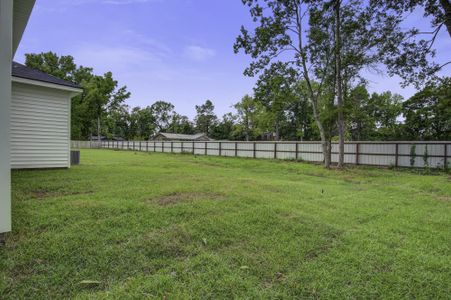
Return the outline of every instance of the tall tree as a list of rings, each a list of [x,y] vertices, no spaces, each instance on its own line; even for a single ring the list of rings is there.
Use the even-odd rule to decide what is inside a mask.
[[[388,91],[380,93],[373,93],[370,95],[364,85],[360,85],[351,90],[350,100],[346,108],[346,112],[348,116],[348,124],[350,131],[350,137],[354,140],[392,140],[400,137],[400,120],[403,99],[400,95],[392,93]]]
[[[256,135],[256,115],[258,114],[259,106],[255,99],[249,95],[245,95],[241,100],[241,101],[235,104],[234,107],[236,109],[237,113],[238,131],[243,133],[245,141],[249,141],[252,137],[254,139]]]
[[[290,130],[287,132],[286,139],[305,140],[310,140],[319,139],[312,115],[312,111],[305,82],[306,81],[301,81],[296,83],[294,87],[294,101],[291,102],[288,107],[288,120],[290,124]]]
[[[131,115],[135,123],[136,131],[133,136],[139,139],[148,139],[155,131],[155,117],[151,107],[147,106],[148,107],[142,108],[137,107],[132,110]]]
[[[338,109],[338,120],[339,148],[338,167],[342,168],[344,164],[344,152],[345,130],[345,125],[343,107],[343,87],[342,68],[343,68],[341,59],[342,51],[341,28],[342,24],[341,17],[341,0],[335,0],[333,4],[334,16],[334,48],[335,70],[335,96]]]
[[[358,141],[373,140],[373,135],[376,129],[375,122],[373,115],[368,111],[372,111],[370,104],[370,95],[368,91],[364,85],[359,85],[351,90],[346,105],[346,109],[348,128],[351,140]]]
[[[175,112],[171,115],[171,120],[168,131],[172,133],[187,134],[193,134],[194,132],[194,127],[192,123],[187,116],[181,115]]]
[[[167,131],[170,125],[172,117],[172,115],[174,112],[174,105],[168,102],[162,101],[158,101],[151,105],[152,116],[153,114],[156,129],[158,132],[162,132]]]
[[[234,140],[234,128],[236,120],[236,116],[229,112],[229,113],[224,114],[222,118],[214,128],[211,136],[213,139],[222,140]]]
[[[439,80],[437,72],[451,65],[451,61],[436,61],[437,44],[437,38],[442,30],[447,30],[451,39],[451,2],[447,0],[371,0],[370,2],[373,9],[372,15],[376,30],[374,34],[379,36],[379,44],[380,54],[384,62],[387,66],[390,75],[399,75],[403,80],[404,85],[414,84],[417,87],[424,87],[430,81],[435,81]],[[422,11],[425,21],[429,21],[431,29],[421,30],[413,26],[407,26],[405,21],[414,10]],[[420,22],[424,26],[428,22]]]
[[[273,63],[269,68],[265,70],[258,80],[254,89],[254,96],[255,100],[261,102],[266,109],[268,120],[271,123],[275,140],[280,140],[281,131],[283,123],[286,119],[287,115],[287,109],[294,100],[295,95],[294,88],[297,79],[296,72],[294,69],[287,67],[287,64],[279,62],[277,63]]]
[[[195,106],[196,110],[197,113],[195,118],[196,130],[199,132],[209,135],[213,132],[213,128],[217,125],[218,119],[217,121],[217,117],[214,112],[214,107],[213,103],[209,100],[206,100],[205,104]]]
[[[405,131],[408,139],[433,140],[451,140],[451,78],[443,78],[440,83],[436,83],[428,86],[403,103],[403,112],[405,119]]]
[[[105,119],[105,123],[107,128],[107,137],[109,138],[116,137],[120,137],[128,139],[133,136],[130,132],[131,126],[130,122],[131,118],[129,111],[129,107],[124,104],[117,107],[111,108],[107,111],[107,115]]]
[[[243,4],[249,7],[252,19],[257,25],[252,33],[242,26],[241,31],[234,45],[235,52],[242,50],[253,58],[253,61],[245,71],[245,75],[252,76],[271,65],[274,60],[284,61],[291,66],[306,83],[315,121],[320,133],[324,158],[324,163],[327,169],[330,165],[330,140],[321,119],[319,102],[324,93],[324,83],[333,63],[331,57],[333,53],[333,36],[329,22],[325,22],[322,18],[321,6],[313,5],[315,1],[292,0],[288,1],[266,0],[242,0]],[[308,24],[305,17],[309,13]]]
[[[93,112],[96,119],[96,123],[98,140],[100,140],[101,134],[101,124],[102,118],[109,108],[113,108],[117,107],[127,99],[130,95],[130,93],[126,91],[126,87],[117,88],[118,84],[116,80],[113,79],[111,72],[107,72],[102,76],[94,76],[85,84],[82,86],[87,89],[86,99],[89,104],[90,111]]]
[[[85,139],[91,136],[94,127],[99,136],[101,130],[100,121],[102,117],[109,108],[117,107],[121,103],[130,96],[125,86],[118,88],[117,82],[112,77],[111,71],[102,76],[94,75],[93,69],[81,66],[77,66],[72,56],[59,56],[55,53],[51,52],[45,52],[37,54],[25,54],[26,59],[25,64],[29,67],[40,70],[56,77],[79,84],[83,89],[82,94],[72,98],[71,115],[71,137],[74,139]]]

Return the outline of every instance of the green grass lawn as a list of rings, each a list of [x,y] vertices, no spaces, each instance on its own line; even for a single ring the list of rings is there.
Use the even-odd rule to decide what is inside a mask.
[[[328,171],[317,165],[291,162],[152,153],[123,152],[107,150],[83,150],[81,154],[82,165],[66,170],[13,171],[13,232],[7,236],[7,245],[0,250],[0,299],[119,298],[268,298],[449,298],[451,294],[451,181],[448,175],[418,175],[411,171],[397,171],[363,167]]]

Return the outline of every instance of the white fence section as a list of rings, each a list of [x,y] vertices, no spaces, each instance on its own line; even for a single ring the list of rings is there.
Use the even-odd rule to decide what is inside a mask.
[[[72,140],[71,143],[71,148],[72,150],[76,149],[91,148],[101,148],[102,146],[100,142],[92,141],[76,141]]]
[[[294,160],[316,162],[323,162],[323,157],[321,143],[316,141],[308,142],[286,141],[275,142],[259,141],[254,142],[236,141],[205,141],[200,142],[164,141],[116,141],[88,142],[73,141],[71,146],[79,148],[100,148],[141,151],[148,152],[187,153],[201,155],[277,159]],[[345,142],[345,164],[363,165],[405,167],[420,167],[442,168],[451,162],[451,141],[395,141],[391,142],[375,141]],[[332,162],[338,162],[338,143],[332,143]]]

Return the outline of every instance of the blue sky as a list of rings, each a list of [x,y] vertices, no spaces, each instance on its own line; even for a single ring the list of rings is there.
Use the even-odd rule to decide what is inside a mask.
[[[241,0],[37,0],[35,7],[15,58],[19,62],[24,62],[24,53],[49,51],[53,51],[61,55],[73,55],[77,64],[93,67],[96,74],[111,71],[121,85],[126,85],[133,96],[126,102],[131,106],[147,106],[158,100],[165,100],[175,104],[177,112],[191,117],[195,115],[195,106],[209,99],[213,100],[218,116],[232,110],[231,106],[247,93],[251,93],[256,79],[246,77],[241,74],[251,60],[242,54],[234,55],[232,47],[241,25],[250,25],[251,21],[247,9],[241,4]],[[370,91],[390,90],[407,97],[414,93],[413,88],[401,89],[397,79],[384,76],[382,71],[382,75],[367,71],[366,76],[370,81]],[[437,39],[439,62],[451,59],[451,40],[444,30]],[[418,26],[425,23],[420,14],[409,17],[409,22]]]

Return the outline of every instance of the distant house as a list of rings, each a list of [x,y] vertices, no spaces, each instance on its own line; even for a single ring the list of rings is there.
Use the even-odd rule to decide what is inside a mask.
[[[100,141],[109,141],[107,140],[116,141],[124,141],[125,139],[119,136],[113,136],[110,140],[108,137],[104,136],[101,135],[100,137]],[[90,140],[91,141],[97,142],[99,139],[99,137],[96,135],[91,135]]]
[[[99,141],[99,137],[96,135],[91,135],[90,140],[91,141],[95,141],[93,142]],[[100,141],[106,141],[109,139],[105,136],[100,135],[102,136],[100,136]]]
[[[110,139],[113,141],[125,141],[125,139],[119,136],[114,136]]]
[[[149,138],[151,139],[149,140],[160,141],[207,141],[211,140],[205,133],[191,134],[193,135],[185,134],[164,133],[159,133]]]

